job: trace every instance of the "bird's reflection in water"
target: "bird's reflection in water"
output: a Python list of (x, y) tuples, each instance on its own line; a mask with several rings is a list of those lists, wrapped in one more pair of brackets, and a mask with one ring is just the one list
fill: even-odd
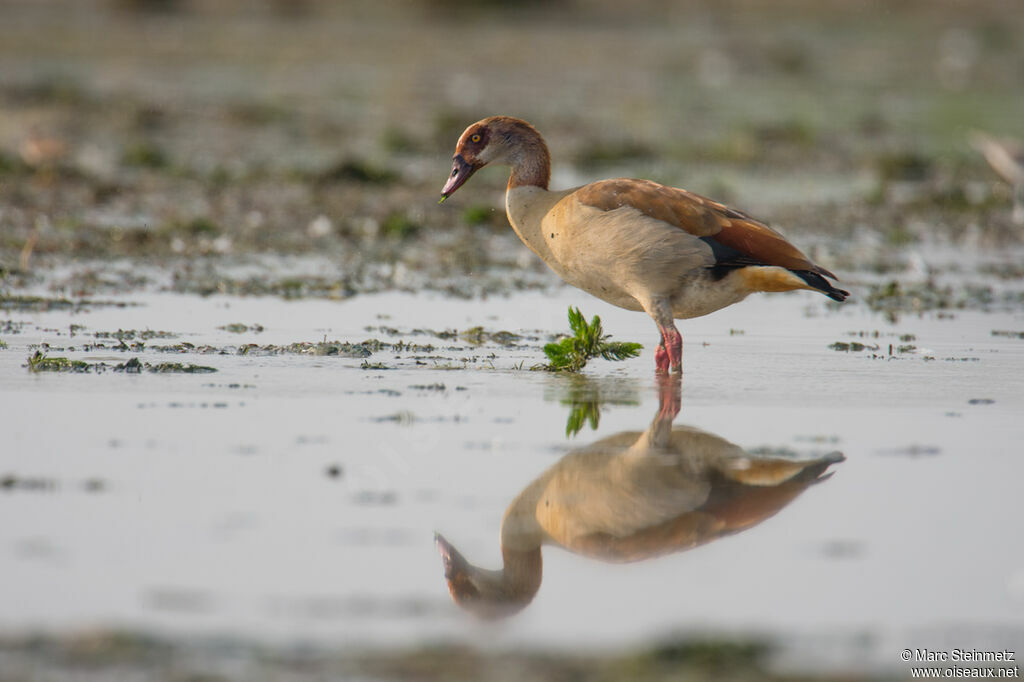
[(693, 548), (752, 527), (774, 515), (812, 485), (827, 478), (826, 469), (845, 458), (839, 452), (808, 460), (753, 456), (727, 440), (692, 427), (671, 425), (680, 408), (680, 379), (678, 375), (659, 377), (659, 412), (644, 432), (622, 432), (569, 452), (522, 491), (507, 508), (501, 526), (502, 569), (488, 570), (472, 565), (442, 535), (436, 537), (451, 595), (458, 605), (479, 616), (493, 619), (512, 615), (528, 605), (540, 587), (542, 576), (541, 545), (556, 545), (580, 555), (609, 562), (640, 561)]

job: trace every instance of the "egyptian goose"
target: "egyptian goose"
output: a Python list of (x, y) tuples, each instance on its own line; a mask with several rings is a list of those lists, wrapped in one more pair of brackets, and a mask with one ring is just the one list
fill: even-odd
[(500, 534), (503, 569), (489, 570), (472, 565), (441, 535), (435, 536), (452, 599), (461, 607), (483, 618), (499, 618), (514, 614), (529, 604), (539, 589), (542, 576), (541, 545), (550, 543), (587, 557), (610, 562), (635, 562), (684, 551), (750, 528), (776, 514), (810, 486), (828, 477), (826, 469), (845, 458), (838, 452), (803, 461), (750, 455), (738, 446), (715, 435), (691, 427), (671, 425), (679, 404), (677, 380), (675, 387), (662, 386), (661, 410), (645, 432), (621, 432), (569, 453), (531, 483), (511, 502), (504, 514)]
[(826, 281), (836, 276), (811, 261), (775, 230), (743, 213), (693, 193), (646, 180), (621, 178), (605, 180), (566, 190), (549, 191), (550, 155), (543, 137), (528, 122), (508, 116), (493, 116), (468, 126), (457, 142), (451, 174), (443, 189), (441, 202), (448, 198), (479, 169), (493, 162), (512, 166), (506, 197), (507, 218), (520, 239), (565, 281), (609, 303), (630, 310), (647, 312), (657, 324), (662, 338), (655, 355), (657, 371), (681, 370), (682, 339), (673, 319), (702, 316), (742, 300), (751, 293), (810, 289), (842, 302), (849, 294)]

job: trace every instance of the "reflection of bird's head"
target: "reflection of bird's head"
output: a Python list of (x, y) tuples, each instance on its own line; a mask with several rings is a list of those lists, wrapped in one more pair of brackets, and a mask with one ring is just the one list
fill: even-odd
[(435, 534), (435, 542), (443, 562), (445, 577), (453, 600), (463, 609), (481, 618), (489, 620), (507, 617), (517, 613), (530, 603), (539, 588), (541, 577), (541, 556), (539, 547), (528, 551), (518, 551), (503, 549), (504, 567), (500, 570), (486, 570), (470, 564), (441, 534)]

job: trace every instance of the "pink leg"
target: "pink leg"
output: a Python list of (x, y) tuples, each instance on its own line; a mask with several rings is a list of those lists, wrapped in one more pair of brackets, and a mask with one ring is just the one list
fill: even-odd
[(668, 372), (669, 365), (674, 372), (681, 372), (682, 342), (681, 335), (672, 322), (665, 326), (659, 324), (662, 340), (656, 352), (656, 367), (658, 372)]
[(682, 373), (682, 337), (680, 333), (676, 328), (674, 324), (670, 324), (666, 330), (664, 335), (666, 348), (667, 347), (671, 365), (673, 371)]
[(661, 341), (655, 355), (657, 373), (666, 373), (670, 370), (681, 373), (682, 338), (674, 323), (672, 310), (669, 300), (662, 298), (654, 298), (642, 304), (644, 308), (656, 323), (661, 334)]
[(670, 359), (668, 351), (666, 349), (664, 339), (662, 339), (657, 348), (655, 353), (656, 369), (656, 373), (662, 374), (666, 374), (669, 372), (670, 364)]

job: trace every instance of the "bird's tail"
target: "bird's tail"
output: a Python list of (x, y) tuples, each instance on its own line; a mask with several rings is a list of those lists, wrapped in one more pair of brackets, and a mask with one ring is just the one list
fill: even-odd
[(839, 302), (843, 302), (850, 294), (849, 292), (835, 287), (828, 281), (824, 275), (835, 278), (830, 272), (822, 269), (822, 273), (810, 271), (791, 271), (811, 287), (823, 293), (832, 299)]

